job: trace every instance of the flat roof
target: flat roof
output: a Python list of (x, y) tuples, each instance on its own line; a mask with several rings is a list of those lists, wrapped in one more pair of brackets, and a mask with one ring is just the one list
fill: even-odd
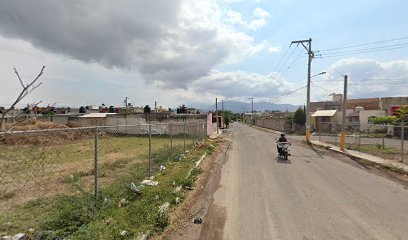
[(108, 115), (112, 115), (117, 113), (88, 113), (90, 114), (85, 114), (81, 116), (78, 117), (85, 118), (104, 118)]
[(338, 110), (318, 110), (310, 116), (315, 117), (330, 117), (334, 116), (337, 111)]

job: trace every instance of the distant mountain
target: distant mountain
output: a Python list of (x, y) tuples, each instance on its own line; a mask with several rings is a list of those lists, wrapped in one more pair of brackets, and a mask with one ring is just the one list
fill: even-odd
[[(266, 110), (270, 110), (270, 111), (274, 110), (294, 112), (300, 106), (288, 104), (276, 104), (269, 102), (254, 102), (254, 111), (259, 111), (263, 112)], [(231, 101), (227, 100), (229, 101), (224, 101), (224, 110), (228, 110), (237, 113), (247, 112), (251, 112), (251, 103), (235, 101)], [(192, 106), (200, 109), (205, 112), (210, 111), (215, 111), (215, 104), (211, 105), (199, 104), (192, 104)], [(220, 102), (218, 105), (218, 109), (222, 111), (222, 105)]]

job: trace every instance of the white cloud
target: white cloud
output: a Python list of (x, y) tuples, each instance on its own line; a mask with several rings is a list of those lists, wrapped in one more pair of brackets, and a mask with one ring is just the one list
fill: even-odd
[(269, 16), (269, 13), (266, 11), (258, 7), (254, 10), (253, 14), (258, 17), (263, 18), (265, 18)]
[[(382, 62), (371, 59), (344, 59), (334, 63), (327, 71), (327, 75), (323, 75), (325, 80), (324, 85), (325, 89), (337, 91), (337, 93), (342, 93), (343, 85), (343, 75), (348, 75), (348, 89), (349, 95), (354, 98), (375, 97), (398, 96), (407, 96), (408, 82), (408, 60), (386, 62)], [(324, 92), (324, 89), (317, 91)]]
[(273, 47), (268, 47), (268, 52), (271, 53), (277, 53), (281, 51), (281, 46), (275, 46)]
[(269, 15), (269, 13), (261, 8), (257, 7), (253, 12), (253, 15), (257, 18), (249, 21), (244, 20), (241, 13), (236, 11), (230, 10), (229, 9), (226, 13), (227, 17), (227, 21), (233, 24), (238, 25), (248, 30), (257, 30), (265, 26), (267, 23), (266, 19)]
[(279, 78), (241, 71), (224, 72), (218, 71), (212, 71), (209, 75), (198, 80), (193, 84), (192, 89), (197, 93), (205, 93), (212, 98), (215, 96), (223, 96), (235, 99), (244, 99), (255, 96), (259, 99), (269, 100), (294, 87), (294, 86), (283, 78)]

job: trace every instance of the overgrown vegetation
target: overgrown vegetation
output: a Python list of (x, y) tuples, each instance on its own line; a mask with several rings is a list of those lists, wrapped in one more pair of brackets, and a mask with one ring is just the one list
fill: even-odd
[(399, 150), (395, 148), (387, 146), (384, 146), (380, 144), (365, 145), (361, 145), (359, 146), (355, 144), (348, 144), (347, 143), (346, 148), (350, 150), (355, 150), (373, 155), (387, 159), (391, 159), (398, 158), (399, 156)]
[(293, 118), (294, 118), (294, 122), (299, 125), (303, 126), (304, 125), (306, 121), (306, 117), (305, 110), (299, 107), (296, 111)]
[[(136, 193), (130, 186), (132, 182), (138, 185), (148, 174), (147, 168), (146, 139), (140, 141), (138, 147), (136, 138), (126, 137), (112, 138), (106, 143), (101, 142), (101, 159), (106, 158), (106, 162), (101, 163), (100, 172), (111, 179), (101, 186), (99, 202), (95, 202), (93, 192), (81, 184), (85, 179), (93, 177), (93, 170), (81, 171), (66, 176), (60, 184), (70, 186), (78, 190), (76, 194), (64, 193), (35, 199), (7, 210), (3, 210), (0, 214), (0, 236), (23, 232), (34, 239), (131, 239), (143, 233), (152, 233), (163, 230), (168, 224), (168, 213), (159, 214), (158, 209), (163, 203), (169, 202), (172, 207), (179, 204), (184, 198), (188, 190), (194, 187), (194, 182), (201, 170), (194, 168), (195, 163), (203, 153), (207, 152), (211, 153), (216, 147), (216, 142), (207, 140), (193, 148), (189, 148), (189, 152), (183, 152), (183, 146), (182, 141), (174, 142), (173, 152), (170, 156), (168, 150), (168, 139), (163, 139), (163, 143), (159, 144), (157, 138), (154, 147), (152, 155), (153, 163), (154, 180), (159, 182), (159, 186), (146, 186)], [(118, 152), (125, 153), (122, 157), (109, 162), (109, 157), (113, 157)], [(136, 157), (130, 158), (134, 153), (135, 146), (144, 151)], [(160, 165), (166, 166), (166, 170), (160, 171)], [(176, 186), (182, 186), (181, 191), (175, 191)], [(67, 158), (63, 161), (75, 162), (75, 160)], [(13, 195), (7, 196), (3, 198), (13, 198)], [(75, 154), (73, 158), (79, 158)]]

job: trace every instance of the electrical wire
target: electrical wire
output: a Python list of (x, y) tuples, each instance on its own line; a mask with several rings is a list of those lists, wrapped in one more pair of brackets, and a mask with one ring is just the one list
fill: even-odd
[(393, 46), (388, 46), (380, 47), (369, 49), (362, 49), (353, 51), (339, 52), (331, 54), (319, 54), (314, 58), (321, 58), (336, 57), (352, 55), (366, 53), (378, 52), (383, 51), (393, 50), (405, 48), (408, 48), (408, 43), (404, 43), (406, 44), (402, 44)]
[(391, 39), (379, 41), (372, 42), (360, 44), (353, 45), (341, 47), (333, 48), (329, 49), (321, 50), (318, 52), (323, 52), (339, 50), (343, 49), (359, 47), (363, 46), (374, 45), (376, 44), (390, 42), (395, 41), (408, 39), (408, 35), (407, 37), (403, 37)]

